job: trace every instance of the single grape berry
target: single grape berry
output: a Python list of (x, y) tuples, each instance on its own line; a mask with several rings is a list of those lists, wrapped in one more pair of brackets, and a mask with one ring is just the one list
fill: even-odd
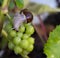
[(26, 34), (31, 35), (34, 33), (34, 27), (33, 26), (29, 26), (27, 27), (26, 28)]
[(10, 41), (9, 40), (8, 47), (9, 49), (13, 50), (14, 48), (14, 44)]
[(24, 33), (18, 32), (17, 35), (18, 37), (22, 38), (23, 34)]
[(19, 29), (19, 31), (23, 33), (25, 30), (25, 28), (22, 24)]
[(20, 44), (21, 48), (27, 49), (29, 44), (27, 40), (22, 40)]
[(24, 50), (22, 52), (23, 55), (28, 55), (30, 53), (28, 51)]
[(20, 54), (22, 52), (22, 48), (18, 47), (20, 46), (15, 46), (14, 49), (15, 54)]
[(16, 31), (15, 30), (11, 30), (10, 35), (11, 37), (15, 37), (16, 35)]
[(13, 42), (15, 45), (19, 45), (20, 41), (21, 43), (21, 38), (17, 37), (16, 36), (13, 40)]
[(26, 50), (30, 52), (32, 51), (34, 47), (32, 46), (34, 45), (29, 45), (29, 46)]
[(29, 11), (27, 10), (29, 9), (25, 9), (21, 10), (21, 14), (22, 12), (26, 17), (27, 23), (31, 22), (33, 19), (33, 14)]
[(28, 39), (29, 36), (27, 34), (23, 34), (22, 39), (25, 40), (23, 39)]
[(31, 23), (24, 23), (25, 28), (28, 28), (26, 27), (31, 26)]
[(30, 37), (27, 39), (30, 44), (34, 44), (34, 38)]

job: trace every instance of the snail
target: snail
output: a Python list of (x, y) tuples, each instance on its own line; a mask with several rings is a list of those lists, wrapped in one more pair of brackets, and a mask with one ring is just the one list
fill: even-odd
[(22, 9), (20, 13), (18, 12), (15, 13), (13, 20), (13, 25), (14, 29), (18, 31), (20, 26), (21, 26), (23, 22), (29, 23), (32, 22), (33, 18), (33, 14), (29, 11), (27, 10), (29, 9), (23, 9), (23, 11)]

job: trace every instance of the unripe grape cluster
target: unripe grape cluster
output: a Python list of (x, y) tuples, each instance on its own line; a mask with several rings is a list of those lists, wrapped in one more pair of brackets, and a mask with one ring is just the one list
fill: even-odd
[(30, 36), (34, 33), (34, 28), (31, 23), (24, 23), (20, 26), (19, 31), (14, 30), (12, 25), (9, 23), (8, 23), (5, 28), (6, 32), (7, 30), (8, 36), (8, 47), (9, 49), (14, 51), (16, 53), (14, 54), (27, 55), (33, 50), (34, 46), (34, 38)]

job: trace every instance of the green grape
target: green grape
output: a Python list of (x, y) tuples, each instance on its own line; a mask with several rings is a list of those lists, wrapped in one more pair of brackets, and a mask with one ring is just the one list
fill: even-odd
[(30, 37), (27, 39), (30, 44), (34, 44), (34, 38)]
[(27, 40), (22, 40), (20, 44), (21, 47), (25, 49), (28, 48), (29, 44)]
[(19, 29), (19, 31), (23, 33), (25, 30), (25, 28), (22, 24)]
[(23, 34), (24, 33), (18, 32), (17, 35), (18, 37), (22, 38)]
[[(11, 24), (10, 23), (5, 27), (9, 29), (6, 29), (7, 32), (8, 30), (8, 35), (9, 33), (8, 38), (12, 38), (14, 39), (9, 40), (11, 39), (7, 40), (9, 41), (8, 44), (8, 48), (12, 50), (14, 50), (15, 54), (20, 54), (21, 55), (22, 54), (24, 56), (28, 55), (33, 49), (34, 47), (33, 46), (34, 42), (34, 38), (30, 37), (34, 32), (34, 29), (32, 25), (30, 24), (32, 23), (27, 23), (26, 25), (26, 23), (20, 26), (19, 31), (20, 32), (16, 32), (15, 29), (14, 31)], [(26, 30), (25, 31), (25, 29), (26, 29)]]
[(20, 54), (22, 52), (22, 48), (18, 47), (20, 46), (15, 46), (14, 49), (15, 54)]
[(21, 38), (17, 37), (16, 36), (13, 40), (13, 42), (15, 45), (19, 45), (20, 41), (21, 43)]
[(8, 47), (9, 49), (13, 50), (14, 48), (14, 44), (10, 41), (9, 40)]
[(24, 23), (24, 25), (27, 29), (28, 26), (31, 26), (31, 23), (26, 23), (28, 24)]
[(16, 35), (16, 31), (14, 30), (13, 29), (10, 33), (11, 38), (12, 37), (15, 37)]
[(34, 27), (32, 26), (28, 26), (26, 29), (26, 34), (31, 35), (34, 33)]
[(22, 52), (23, 55), (28, 55), (30, 53), (28, 51), (24, 50)]
[(23, 34), (22, 39), (27, 39), (29, 36), (27, 34)]
[(30, 52), (32, 51), (34, 47), (32, 46), (34, 45), (29, 45), (29, 46), (26, 50)]

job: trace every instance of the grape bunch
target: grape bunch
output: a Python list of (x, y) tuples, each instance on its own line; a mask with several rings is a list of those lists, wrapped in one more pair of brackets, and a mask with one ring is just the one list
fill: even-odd
[(5, 27), (6, 32), (7, 30), (8, 36), (8, 48), (13, 51), (16, 53), (14, 54), (27, 55), (33, 50), (34, 46), (34, 38), (30, 36), (34, 33), (34, 28), (31, 23), (24, 23), (19, 27), (19, 31), (14, 30), (12, 25), (9, 23), (7, 23)]

